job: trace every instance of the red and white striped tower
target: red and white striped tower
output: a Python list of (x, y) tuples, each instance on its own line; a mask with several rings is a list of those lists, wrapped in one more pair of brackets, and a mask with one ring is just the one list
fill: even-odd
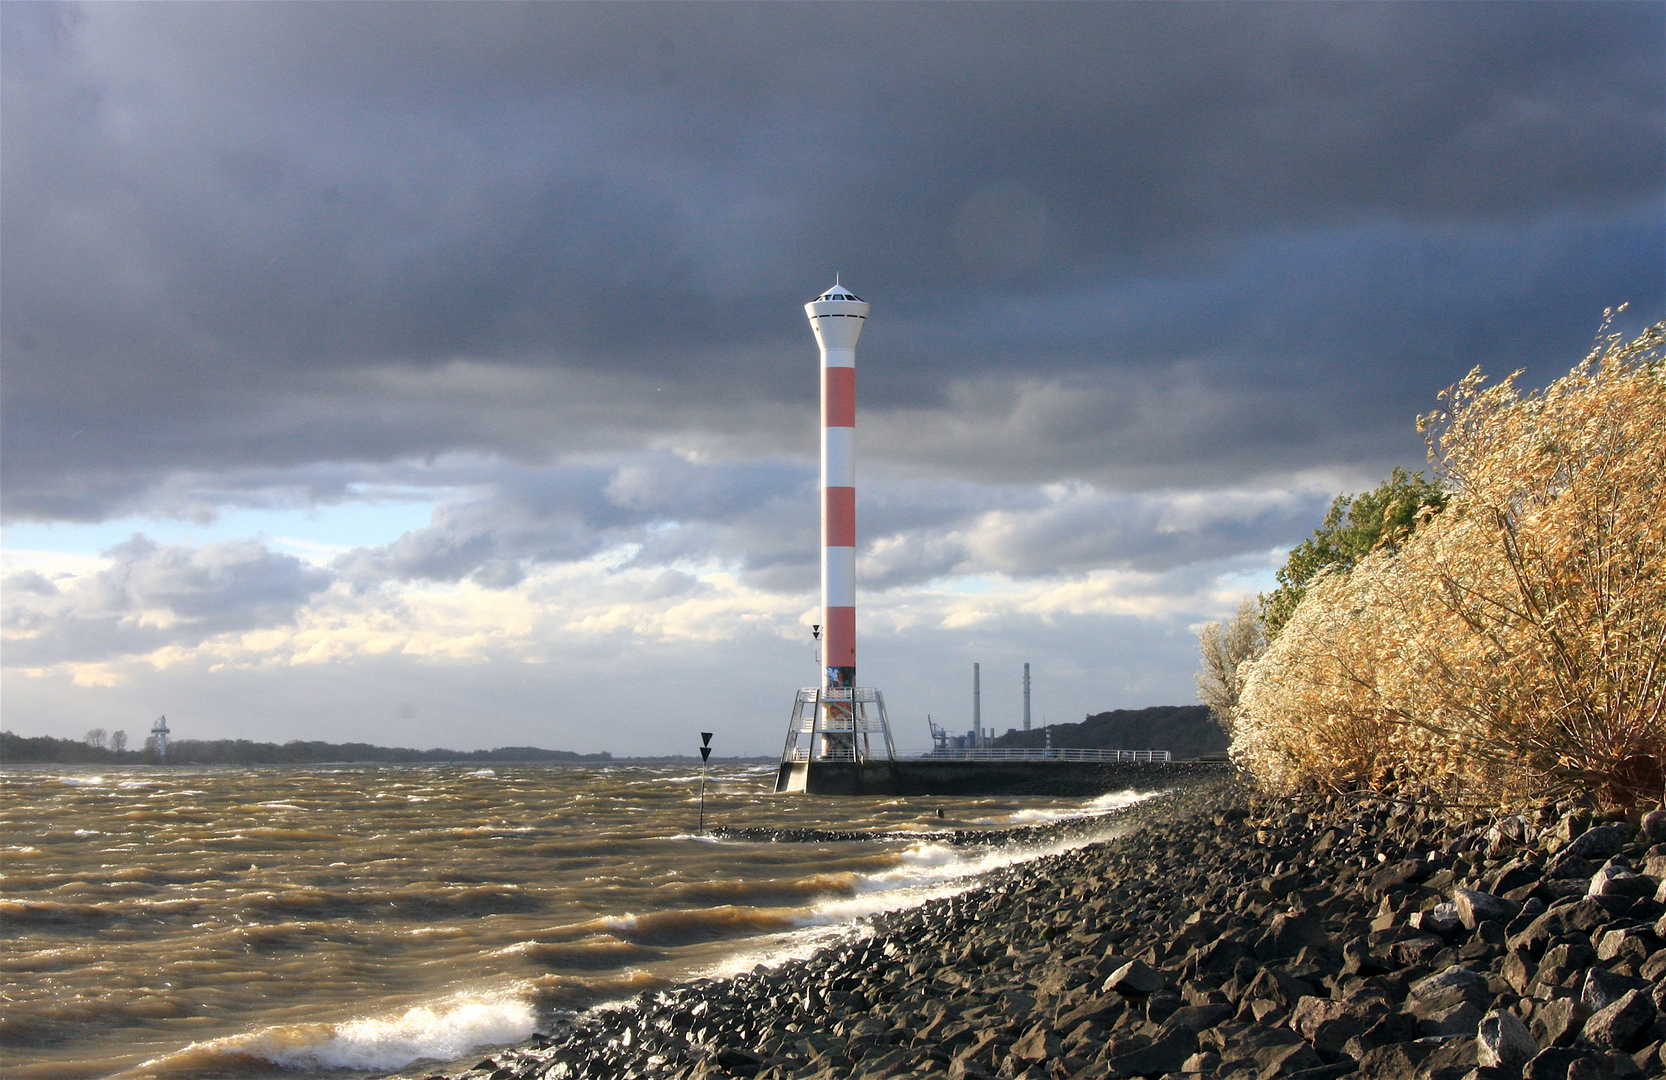
[(805, 306), (821, 352), (822, 439), (821, 443), (823, 662), (826, 686), (847, 688), (855, 686), (855, 500), (854, 445), (855, 406), (855, 348), (871, 306), (838, 284)]
[(875, 735), (883, 758), (894, 763), (896, 755), (883, 697), (876, 687), (855, 687), (855, 478), (854, 474), (855, 348), (870, 308), (836, 281), (834, 286), (805, 307), (821, 351), (822, 453), (822, 683), (798, 690), (774, 790), (820, 794), (861, 793), (877, 783), (876, 792), (895, 779), (892, 773), (868, 775), (867, 766), (876, 759)]

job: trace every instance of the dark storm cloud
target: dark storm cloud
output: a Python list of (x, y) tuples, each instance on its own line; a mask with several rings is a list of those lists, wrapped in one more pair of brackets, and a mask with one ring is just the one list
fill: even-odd
[[(969, 432), (916, 446), (893, 436), (867, 445), (893, 461), (1031, 480), (1083, 475), (1135, 485), (1219, 482), (1315, 460), (1402, 460), (1409, 414), (1474, 362), (1553, 374), (1583, 351), (1603, 305), (1631, 299), (1640, 318), (1662, 314), (1662, 9), (1656, 4), (1347, 5), (8, 5), (4, 34), (3, 316), (6, 508), (11, 516), (96, 518), (161, 499), (180, 470), (285, 469), (474, 453), (537, 462), (563, 452), (637, 449), (669, 430), (755, 439), (761, 452), (805, 453), (782, 420), (814, 394), (801, 304), (837, 268), (880, 305), (865, 343), (863, 409), (932, 413), (965, 406), (956, 385), (1031, 380), (1088, 395), (1110, 386), (1122, 396), (1080, 410), (1079, 431), (1032, 427), (992, 444)], [(401, 558), (440, 573), (478, 555), (444, 545)]]

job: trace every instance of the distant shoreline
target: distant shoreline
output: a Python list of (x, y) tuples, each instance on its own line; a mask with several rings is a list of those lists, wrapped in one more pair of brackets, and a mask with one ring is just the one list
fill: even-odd
[[(32, 765), (83, 765), (104, 767), (314, 765), (390, 765), (493, 764), (576, 765), (664, 763), (696, 764), (700, 759), (696, 754), (617, 757), (608, 752), (589, 754), (529, 747), (502, 747), (489, 750), (463, 751), (440, 748), (425, 750), (385, 747), (356, 743), (335, 744), (319, 742), (257, 743), (247, 740), (182, 740), (168, 743), (166, 762), (158, 762), (148, 750), (116, 751), (54, 736), (24, 737), (0, 731), (0, 767)], [(714, 757), (713, 762), (775, 764), (776, 757)]]

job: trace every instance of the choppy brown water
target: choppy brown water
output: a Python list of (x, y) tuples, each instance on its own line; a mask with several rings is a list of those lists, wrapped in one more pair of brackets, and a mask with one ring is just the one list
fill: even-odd
[(1081, 800), (1033, 798), (828, 799), (768, 794), (774, 767), (717, 766), (707, 786), (707, 825), (919, 831), (878, 842), (799, 844), (718, 841), (695, 835), (698, 769), (622, 765), (609, 767), (363, 767), (79, 770), (17, 767), (0, 772), (0, 1061), (8, 1078), (415, 1076), (525, 1037), (557, 1015), (700, 974), (728, 972), (810, 951), (863, 915), (954, 891), (980, 872), (1037, 852), (951, 848), (930, 836), (941, 827), (1012, 825), (1116, 807), (1134, 796)]

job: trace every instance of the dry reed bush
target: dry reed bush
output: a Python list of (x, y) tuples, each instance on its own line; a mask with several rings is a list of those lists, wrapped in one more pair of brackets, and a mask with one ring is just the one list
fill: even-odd
[(1234, 717), (1248, 671), (1248, 664), (1266, 649), (1266, 638), (1256, 601), (1246, 597), (1229, 623), (1207, 622), (1201, 628), (1199, 638), (1201, 669), (1195, 677), (1199, 699), (1210, 708), (1211, 715), (1230, 735), (1234, 729)]
[(1573, 371), (1539, 393), (1521, 397), (1510, 380), (1486, 389), (1475, 371), (1450, 392), (1450, 411), (1420, 418), (1433, 461), (1460, 494), (1422, 542), (1404, 552), (1404, 572), (1420, 586), (1418, 643), (1432, 701), (1425, 723), (1463, 741), (1473, 754), (1470, 781), (1501, 802), (1565, 793), (1588, 793), (1611, 805), (1661, 799), (1666, 759), (1666, 369), (1661, 362), (1666, 324), (1658, 324), (1630, 343), (1610, 335)]
[(1435, 788), (1504, 805), (1566, 794), (1587, 795), (1610, 805), (1660, 799), (1666, 770), (1666, 374), (1661, 359), (1666, 323), (1631, 341), (1609, 335), (1575, 370), (1542, 391), (1522, 397), (1510, 379), (1488, 388), (1474, 371), (1448, 393), (1450, 410), (1420, 418), (1433, 462), (1453, 493), (1446, 510), (1428, 520), (1396, 553), (1380, 550), (1348, 571), (1328, 574), (1311, 589), (1267, 654), (1251, 665), (1238, 712), (1233, 755), (1274, 786)]
[(1404, 699), (1404, 653), (1398, 646), (1413, 634), (1400, 598), (1404, 590), (1396, 560), (1384, 551), (1365, 557), (1350, 570), (1332, 569), (1313, 581), (1281, 633), (1249, 668), (1237, 710), (1232, 756), (1273, 790), (1381, 788), (1450, 755), (1451, 747), (1421, 724), (1403, 722), (1410, 703)]

